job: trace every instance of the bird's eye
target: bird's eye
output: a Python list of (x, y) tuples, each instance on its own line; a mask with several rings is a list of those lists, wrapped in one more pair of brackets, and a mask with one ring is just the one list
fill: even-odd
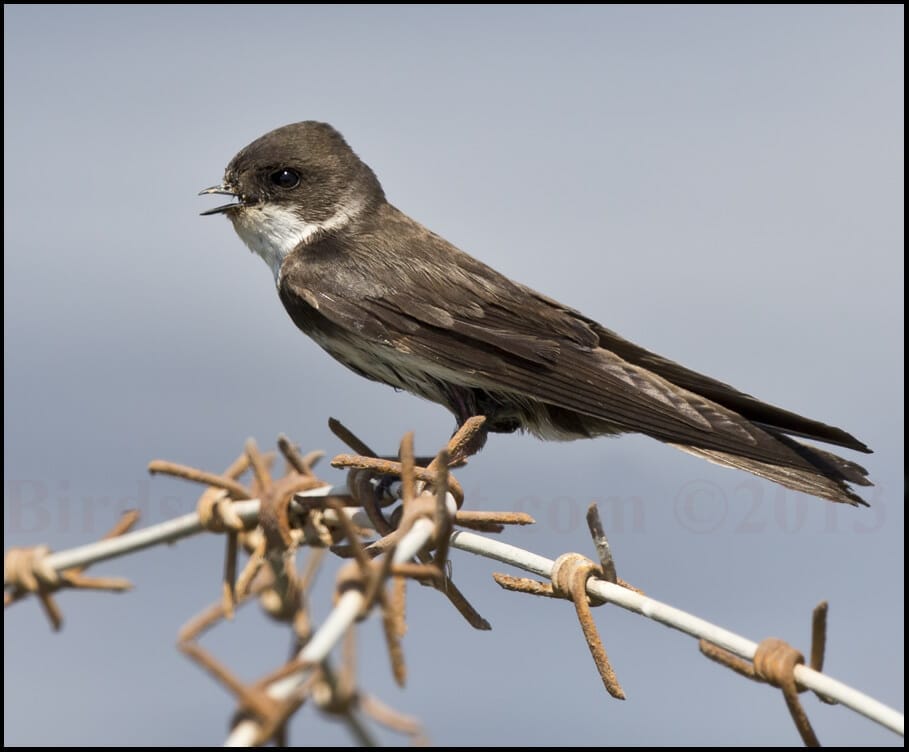
[(290, 189), (294, 188), (300, 183), (301, 177), (298, 171), (291, 168), (283, 168), (274, 172), (270, 176), (270, 180), (273, 185), (283, 189)]

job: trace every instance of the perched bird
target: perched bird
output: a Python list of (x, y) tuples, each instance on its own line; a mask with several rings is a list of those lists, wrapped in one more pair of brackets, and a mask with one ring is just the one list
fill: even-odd
[(434, 401), (451, 410), (459, 425), (472, 416), (485, 415), (488, 430), (499, 432), (528, 431), (543, 439), (571, 439), (632, 432), (642, 433), (713, 462), (751, 472), (793, 489), (837, 502), (866, 504), (847, 484), (870, 485), (866, 470), (856, 463), (790, 438), (803, 437), (863, 452), (872, 451), (848, 432), (772, 406), (633, 344), (584, 315), (507, 278), (450, 244), (387, 202), (378, 178), (331, 125), (307, 120), (273, 130), (242, 149), (229, 163), (222, 183), (201, 194), (227, 194), (236, 200), (202, 213), (227, 215), (243, 242), (272, 268), (281, 300), (294, 323), (336, 359), (358, 374)]

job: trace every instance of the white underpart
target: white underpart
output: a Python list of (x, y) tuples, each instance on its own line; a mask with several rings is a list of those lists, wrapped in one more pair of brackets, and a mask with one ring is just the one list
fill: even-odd
[(320, 222), (311, 223), (304, 220), (292, 210), (274, 205), (249, 206), (231, 213), (230, 217), (237, 233), (246, 245), (266, 262), (273, 272), (276, 284), (280, 283), (280, 272), (283, 261), (291, 252), (311, 238), (320, 231), (337, 229), (349, 223), (362, 209), (362, 203), (354, 201), (344, 205), (332, 216)]

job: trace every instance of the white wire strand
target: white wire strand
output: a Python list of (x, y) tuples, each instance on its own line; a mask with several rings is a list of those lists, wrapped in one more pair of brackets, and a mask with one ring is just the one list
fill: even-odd
[[(681, 610), (608, 582), (591, 579), (588, 583), (588, 591), (622, 607), (695, 637), (706, 639), (745, 659), (752, 660), (757, 647), (756, 643)], [(161, 543), (168, 543), (202, 532), (197, 513), (191, 513), (160, 524), (112, 538), (49, 555), (45, 562), (57, 572), (74, 567), (82, 567), (117, 557)], [(825, 695), (902, 736), (904, 732), (904, 714), (828, 676), (801, 665), (795, 668), (795, 678), (801, 685)], [(455, 531), (451, 537), (451, 546), (511, 565), (545, 578), (550, 578), (553, 561), (523, 549), (466, 531)], [(358, 613), (360, 603), (353, 605), (353, 592), (342, 597), (336, 608), (304, 650), (317, 650), (309, 647), (316, 641), (320, 654), (332, 635), (328, 650), (317, 658), (301, 654), (304, 659), (317, 661), (324, 657), (352, 621), (349, 612)], [(428, 533), (422, 519), (401, 542), (395, 553), (395, 562), (407, 561), (423, 546), (431, 533), (431, 522)], [(347, 486), (327, 486), (298, 493), (297, 497), (348, 496)], [(259, 500), (234, 502), (233, 508), (244, 521), (254, 521), (259, 511)], [(237, 725), (227, 743), (255, 738), (255, 729), (247, 728), (248, 721)], [(355, 521), (360, 527), (371, 527), (363, 515), (357, 514)], [(421, 539), (413, 530), (426, 533)]]
[[(58, 572), (74, 567), (84, 567), (163, 543), (170, 543), (202, 532), (204, 528), (199, 521), (198, 514), (194, 512), (164, 522), (114, 537), (49, 555), (45, 563)], [(257, 520), (260, 504), (258, 499), (233, 502), (232, 508), (245, 523)], [(298, 493), (297, 497), (350, 496), (346, 486), (325, 486)]]
[[(298, 655), (301, 660), (317, 664), (326, 658), (328, 654), (356, 619), (364, 600), (363, 592), (348, 589), (341, 597), (332, 612)], [(417, 520), (408, 532), (401, 539), (394, 551), (393, 562), (398, 564), (410, 561), (432, 536), (436, 525), (432, 520), (422, 518)], [(254, 720), (245, 720), (238, 724), (231, 732), (224, 745), (229, 747), (252, 746), (258, 735), (259, 726)], [(271, 684), (266, 691), (273, 698), (279, 700), (289, 698), (309, 673), (302, 670)], [(453, 506), (454, 500), (449, 498)]]
[[(590, 579), (587, 584), (588, 593), (604, 598), (612, 603), (700, 639), (705, 639), (745, 659), (752, 660), (758, 647), (756, 643), (686, 612), (620, 586), (602, 580)], [(817, 672), (805, 665), (797, 665), (794, 672), (796, 680), (800, 685), (836, 700), (841, 704), (899, 734), (904, 736), (904, 718), (903, 714), (825, 674)], [(497, 560), (550, 579), (554, 561), (502, 542), (466, 531), (455, 531), (450, 538), (452, 547)]]

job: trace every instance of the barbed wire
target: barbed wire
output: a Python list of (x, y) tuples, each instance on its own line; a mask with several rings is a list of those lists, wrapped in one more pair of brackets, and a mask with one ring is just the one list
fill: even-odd
[[(382, 458), (336, 420), (330, 428), (357, 453), (335, 457), (332, 465), (348, 469), (348, 483), (332, 487), (315, 477), (312, 469), (321, 453), (300, 454), (284, 436), (277, 445), (288, 466), (277, 480), (270, 474), (276, 455), (263, 454), (249, 441), (242, 455), (221, 475), (163, 461), (152, 462), (148, 469), (205, 484), (196, 512), (133, 532), (136, 514), (127, 516), (101, 541), (54, 553), (43, 547), (8, 550), (4, 563), (5, 606), (35, 593), (58, 630), (63, 618), (52, 597), (61, 587), (124, 590), (130, 584), (119, 579), (86, 577), (81, 570), (91, 565), (207, 531), (223, 533), (228, 537), (222, 600), (181, 630), (180, 649), (237, 695), (240, 712), (226, 744), (241, 747), (284, 738), (286, 721), (309, 698), (324, 712), (343, 718), (359, 743), (371, 743), (371, 736), (357, 714), (362, 712), (418, 742), (424, 740), (419, 725), (355, 688), (353, 658), (346, 657), (340, 673), (331, 668), (329, 655), (344, 640), (345, 656), (353, 656), (353, 625), (375, 609), (381, 610), (393, 675), (402, 685), (405, 671), (400, 639), (404, 629), (404, 578), (435, 586), (476, 629), (490, 628), (446, 574), (449, 547), (490, 558), (545, 578), (545, 583), (497, 574), (494, 579), (506, 589), (573, 600), (586, 641), (608, 692), (619, 700), (625, 698), (588, 608), (609, 602), (699, 639), (702, 653), (744, 675), (780, 688), (805, 744), (818, 743), (796, 692), (810, 689), (826, 702), (837, 702), (901, 735), (905, 724), (902, 713), (822, 673), (827, 606), (815, 611), (809, 666), (794, 648), (776, 639), (757, 643), (648, 596), (620, 580), (594, 505), (587, 516), (599, 563), (570, 552), (554, 560), (458, 527), (500, 533), (506, 524), (528, 524), (533, 521), (524, 513), (463, 512), (464, 491), (448, 469), (462, 465), (479, 444), (482, 418), (468, 422), (436, 457), (416, 460), (411, 435), (405, 436), (397, 459)], [(221, 618), (230, 618), (236, 607), (257, 598), (268, 614), (290, 624), (301, 648), (289, 663), (251, 685), (244, 685), (198, 644), (197, 638)], [(335, 607), (317, 631), (311, 628), (306, 602), (311, 574), (300, 577), (292, 558), (301, 546), (317, 552), (327, 549), (352, 560), (339, 571)], [(241, 545), (251, 557), (238, 576), (236, 558)], [(249, 471), (253, 477), (247, 486), (238, 480)], [(322, 563), (322, 555), (313, 558), (312, 572)]]

